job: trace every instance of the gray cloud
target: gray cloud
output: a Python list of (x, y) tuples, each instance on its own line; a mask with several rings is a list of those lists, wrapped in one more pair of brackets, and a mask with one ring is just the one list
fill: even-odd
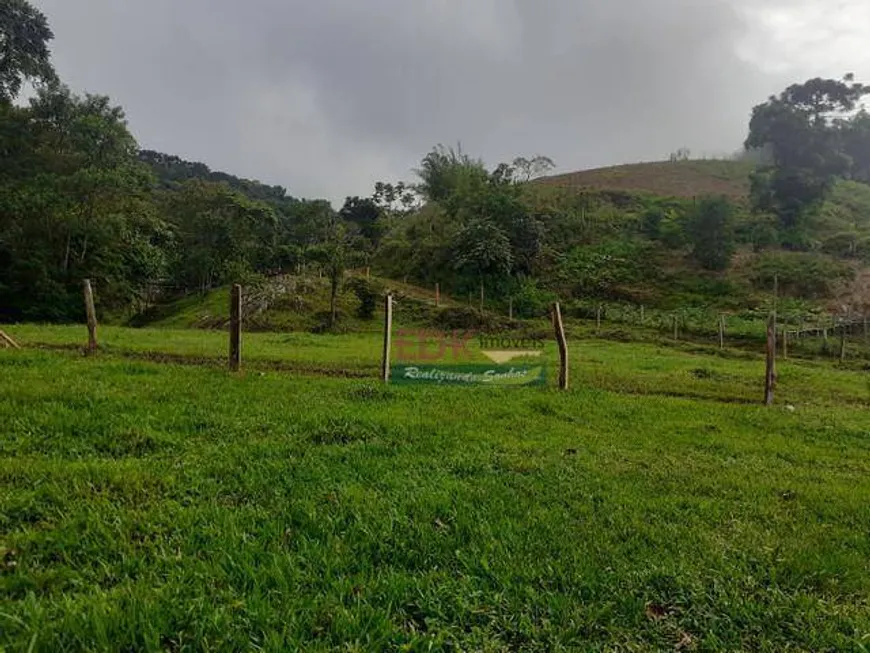
[[(698, 153), (723, 153), (740, 147), (752, 105), (804, 73), (840, 75), (845, 70), (814, 71), (807, 64), (766, 66), (763, 59), (787, 52), (790, 41), (770, 32), (782, 23), (783, 0), (413, 0), (247, 0), (86, 0), (36, 0), (56, 30), (55, 61), (61, 75), (75, 90), (105, 93), (124, 106), (141, 145), (204, 161), (215, 168), (285, 186), (295, 195), (340, 199), (347, 194), (367, 194), (376, 180), (404, 178), (433, 144), (462, 142), (464, 149), (493, 163), (518, 155), (547, 154), (564, 170), (660, 158), (683, 145)], [(825, 0), (804, 0), (800, 15), (811, 15)], [(758, 46), (781, 40), (776, 53)]]

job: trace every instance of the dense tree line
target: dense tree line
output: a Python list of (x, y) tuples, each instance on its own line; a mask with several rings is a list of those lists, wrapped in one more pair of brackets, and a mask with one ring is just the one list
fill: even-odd
[[(199, 291), (252, 275), (296, 268), (309, 260), (320, 260), (318, 249), (329, 237), (337, 214), (327, 201), (304, 201), (289, 196), (284, 189), (211, 171), (207, 166), (157, 152), (141, 151), (128, 129), (122, 109), (100, 95), (77, 96), (59, 82), (50, 63), (48, 45), (53, 36), (45, 17), (24, 0), (13, 0), (0, 6), (0, 33), (4, 47), (0, 57), (0, 319), (69, 320), (81, 315), (81, 279), (90, 278), (97, 284), (100, 309), (121, 312), (137, 311), (157, 294)], [(15, 103), (27, 81), (36, 91), (25, 105)]]

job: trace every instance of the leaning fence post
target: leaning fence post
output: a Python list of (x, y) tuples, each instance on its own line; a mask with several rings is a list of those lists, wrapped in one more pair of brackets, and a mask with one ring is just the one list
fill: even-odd
[(90, 279), (84, 279), (83, 284), (84, 299), (87, 317), (88, 339), (88, 351), (93, 352), (98, 348), (97, 335), (97, 323), (92, 286)]
[(552, 313), (553, 323), (560, 356), (559, 388), (562, 390), (567, 390), (569, 386), (569, 371), (567, 341), (565, 335), (564, 326), (560, 308), (560, 304), (557, 302), (553, 304)]
[(229, 354), (229, 369), (233, 372), (239, 372), (241, 365), (241, 340), (242, 318), (242, 287), (238, 284), (234, 284), (231, 289), (230, 306), (230, 331)]
[(776, 349), (775, 336), (776, 320), (775, 313), (771, 313), (767, 326), (766, 363), (765, 388), (765, 397), (764, 402), (766, 406), (771, 406), (774, 401), (774, 392), (776, 384), (776, 367), (775, 363), (776, 359)]
[(390, 358), (392, 333), (393, 309), (392, 295), (388, 293), (385, 298), (385, 320), (381, 376), (384, 383), (389, 383), (390, 377)]
[(4, 331), (0, 330), (0, 342), (6, 347), (16, 349), (20, 349), (20, 346), (9, 336)]

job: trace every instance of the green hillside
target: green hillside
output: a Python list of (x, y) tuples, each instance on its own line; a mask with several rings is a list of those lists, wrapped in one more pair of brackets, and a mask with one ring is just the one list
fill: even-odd
[(664, 257), (660, 267), (664, 274), (635, 283), (627, 289), (628, 300), (641, 301), (646, 294), (653, 303), (680, 301), (694, 303), (715, 302), (724, 298), (752, 305), (768, 294), (775, 274), (786, 283), (784, 294), (838, 311), (845, 304), (858, 311), (870, 308), (870, 295), (867, 290), (870, 261), (870, 188), (867, 184), (842, 180), (835, 184), (832, 194), (808, 224), (806, 246), (797, 251), (777, 245), (769, 218), (756, 216), (749, 211), (750, 176), (755, 168), (752, 163), (724, 160), (704, 160), (631, 164), (545, 177), (535, 182), (536, 193), (552, 193), (563, 202), (572, 197), (595, 207), (586, 215), (610, 225), (612, 234), (604, 237), (620, 239), (635, 232), (637, 223), (652, 211), (689, 211), (704, 196), (725, 196), (737, 207), (736, 228), (739, 244), (728, 270), (715, 273), (699, 269), (680, 246), (657, 252)]
[[(841, 313), (843, 305), (858, 313), (870, 308), (868, 291), (870, 244), (870, 186), (842, 180), (811, 225), (811, 243), (807, 251), (791, 251), (765, 241), (767, 225), (747, 210), (750, 164), (729, 161), (686, 161), (629, 165), (545, 178), (525, 187), (521, 201), (542, 214), (548, 240), (543, 255), (522, 284), (504, 289), (486, 283), (485, 307), (489, 315), (505, 317), (513, 304), (517, 318), (543, 318), (550, 302), (560, 298), (570, 317), (590, 318), (601, 305), (612, 315), (638, 310), (642, 304), (648, 312), (725, 311), (754, 321), (769, 305), (775, 277), (778, 281), (782, 310), (809, 321), (820, 312)], [(431, 233), (440, 228), (442, 217), (427, 207), (415, 213), (394, 218), (372, 259), (374, 274), (367, 290), (380, 298), (388, 289), (396, 293), (398, 315), (405, 323), (432, 326), (444, 323), (463, 326), (477, 319), (472, 315), (446, 317), (434, 307), (435, 282), (444, 290), (442, 306), (479, 306), (478, 282), (466, 283), (455, 277), (452, 248), (431, 249)], [(329, 329), (329, 280), (313, 266), (306, 276), (276, 275), (253, 283), (246, 309), (249, 330), (318, 332)], [(727, 194), (733, 200), (735, 229), (739, 243), (726, 270), (707, 271), (693, 259), (685, 234), (685, 221), (704, 196), (715, 191)], [(223, 328), (228, 318), (228, 289), (223, 287), (204, 294), (197, 293), (152, 308), (134, 318), (133, 324), (174, 328)], [(339, 331), (363, 332), (378, 328), (377, 320), (360, 317), (360, 274), (347, 275), (338, 297)], [(373, 313), (381, 314), (379, 299)], [(655, 218), (654, 233), (648, 224)]]

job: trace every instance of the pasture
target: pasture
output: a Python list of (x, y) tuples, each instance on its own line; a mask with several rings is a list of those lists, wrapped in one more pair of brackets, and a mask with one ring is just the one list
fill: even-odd
[(870, 643), (870, 388), (865, 371), (817, 361), (781, 361), (776, 407), (761, 407), (763, 360), (746, 352), (587, 340), (571, 343), (572, 390), (384, 386), (376, 381), (380, 342), (377, 335), (244, 334), (245, 368), (239, 376), (225, 372), (226, 334), (211, 332), (101, 328), (102, 352), (82, 356), (82, 327), (4, 326), (25, 348), (0, 351), (0, 650), (64, 651), (415, 650), (866, 650)]

